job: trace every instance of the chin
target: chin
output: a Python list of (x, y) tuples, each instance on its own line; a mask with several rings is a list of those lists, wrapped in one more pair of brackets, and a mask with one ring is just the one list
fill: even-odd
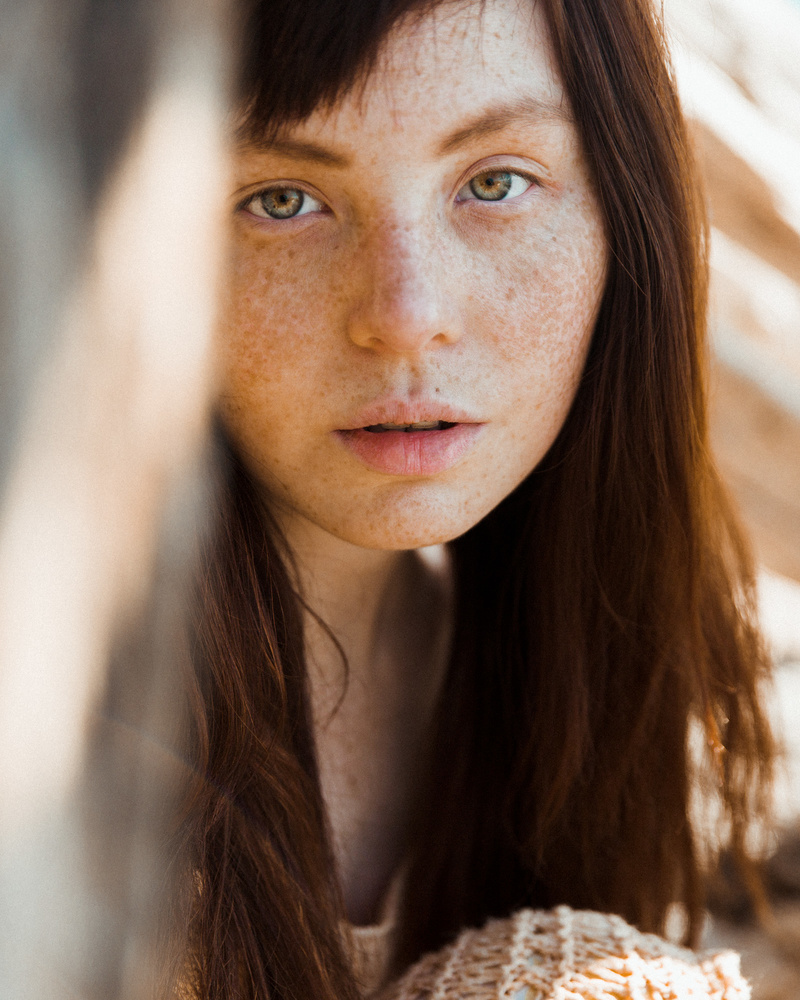
[(391, 551), (408, 551), (443, 544), (458, 537), (469, 529), (442, 529), (437, 526), (436, 530), (420, 530), (419, 526), (405, 525), (395, 525), (389, 531), (377, 527), (372, 531), (371, 526), (365, 530), (339, 533), (339, 537), (343, 540), (363, 548)]
[(473, 503), (463, 500), (448, 499), (422, 501), (409, 499), (405, 502), (391, 504), (358, 512), (352, 511), (344, 518), (323, 525), (329, 532), (350, 543), (365, 548), (387, 550), (411, 550), (446, 543), (464, 534), (482, 519), (497, 504)]

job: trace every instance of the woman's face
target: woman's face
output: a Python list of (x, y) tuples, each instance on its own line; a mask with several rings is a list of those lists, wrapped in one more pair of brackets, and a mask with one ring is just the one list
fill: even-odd
[(542, 458), (565, 420), (581, 375), (604, 283), (606, 252), (602, 220), (576, 130), (555, 66), (543, 17), (521, 0), (488, 0), (482, 17), (477, 3), (442, 4), (420, 22), (396, 29), (366, 87), (282, 133), (270, 146), (246, 145), (236, 150), (230, 268), (219, 333), (222, 376), (221, 413), (231, 436), (290, 532), (293, 522), (308, 522), (356, 545), (387, 549), (411, 548), (451, 539), (468, 530), (512, 491)]

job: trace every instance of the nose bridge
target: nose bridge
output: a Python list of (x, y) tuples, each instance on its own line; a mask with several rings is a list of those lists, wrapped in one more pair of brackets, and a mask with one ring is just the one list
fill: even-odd
[(433, 344), (442, 344), (458, 338), (454, 304), (449, 301), (446, 284), (440, 272), (441, 255), (435, 237), (424, 220), (394, 217), (379, 220), (364, 234), (360, 264), (363, 270), (362, 294), (353, 311), (350, 335), (360, 345), (402, 352), (414, 352)]
[(393, 222), (379, 228), (372, 242), (371, 255), (374, 262), (373, 287), (378, 296), (384, 298), (390, 303), (396, 298), (403, 299), (407, 292), (416, 292), (417, 299), (432, 278), (430, 249), (426, 245), (426, 238), (420, 227), (409, 220), (405, 223)]

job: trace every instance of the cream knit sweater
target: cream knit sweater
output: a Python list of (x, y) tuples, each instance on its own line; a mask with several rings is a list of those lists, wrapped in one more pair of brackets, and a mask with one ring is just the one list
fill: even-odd
[(640, 933), (616, 916), (561, 907), (551, 911), (521, 910), (508, 919), (490, 921), (480, 930), (464, 930), (452, 944), (419, 960), (397, 980), (380, 988), (388, 959), (392, 929), (390, 920), (376, 927), (353, 930), (354, 964), (365, 993), (372, 1000), (750, 1000), (750, 988), (739, 973), (739, 959), (735, 953), (699, 954), (674, 945), (654, 935)]
[[(384, 903), (380, 923), (369, 927), (342, 926), (351, 949), (354, 971), (367, 1000), (750, 1000), (750, 988), (739, 972), (739, 957), (734, 952), (698, 953), (674, 945), (655, 935), (640, 933), (617, 916), (561, 906), (553, 910), (520, 910), (509, 918), (489, 921), (482, 929), (464, 930), (451, 945), (421, 958), (394, 981), (386, 983), (401, 880), (395, 879)], [(174, 1000), (200, 1000), (188, 974), (176, 988)]]

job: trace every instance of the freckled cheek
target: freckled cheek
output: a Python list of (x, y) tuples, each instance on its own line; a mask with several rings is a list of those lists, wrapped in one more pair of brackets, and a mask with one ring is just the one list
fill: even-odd
[(502, 402), (500, 410), (509, 419), (508, 428), (521, 451), (522, 463), (535, 463), (548, 447), (566, 417), (583, 370), (605, 278), (605, 244), (596, 226), (551, 240), (531, 242), (506, 264), (502, 286), (481, 297), (481, 323), (485, 333), (485, 369), (495, 371), (495, 390)]
[(226, 286), (227, 290), (218, 325), (218, 357), (226, 383), (257, 383), (262, 390), (275, 387), (290, 377), (293, 382), (302, 381), (304, 366), (317, 367), (330, 342), (336, 289), (311, 269), (286, 259), (286, 255), (241, 252), (232, 262)]
[(583, 363), (596, 316), (605, 277), (605, 246), (597, 227), (581, 226), (575, 234), (554, 234), (549, 238), (539, 238), (517, 247), (514, 255), (498, 271), (494, 288), (485, 288), (479, 304), (493, 349), (509, 362), (542, 372), (558, 369), (571, 370)]

